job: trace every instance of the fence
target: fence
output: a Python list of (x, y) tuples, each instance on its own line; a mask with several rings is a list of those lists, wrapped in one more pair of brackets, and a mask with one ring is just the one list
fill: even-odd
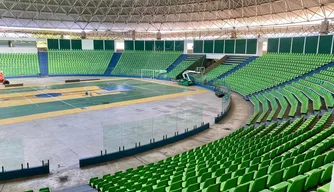
[(104, 127), (104, 148), (101, 152), (101, 154), (97, 156), (80, 159), (79, 163), (80, 167), (84, 167), (112, 161), (147, 151), (173, 143), (194, 135), (209, 128), (209, 124), (203, 124), (203, 110), (201, 106), (192, 107), (184, 106), (182, 108), (178, 108), (175, 112), (142, 120), (133, 121), (126, 123), (117, 124)]
[(208, 89), (213, 90), (218, 97), (221, 97), (221, 111), (215, 118), (215, 123), (217, 123), (223, 119), (227, 114), (230, 108), (231, 100), (231, 87), (225, 82), (224, 82), (218, 86), (219, 85), (214, 85), (210, 83), (206, 82), (204, 83), (195, 81), (197, 86), (198, 85), (204, 87)]

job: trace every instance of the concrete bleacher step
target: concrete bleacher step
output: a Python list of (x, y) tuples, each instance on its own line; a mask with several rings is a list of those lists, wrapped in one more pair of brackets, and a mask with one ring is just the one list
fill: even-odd
[(96, 192), (97, 190), (88, 185), (79, 185), (81, 186), (77, 186), (69, 188), (64, 189), (62, 190), (58, 190), (54, 192)]
[(249, 58), (249, 57), (238, 58), (232, 57), (227, 58), (230, 60), (245, 60)]
[(49, 74), (48, 69), (48, 53), (46, 52), (38, 52), (38, 58), (40, 70), (40, 75), (45, 76)]
[(325, 122), (324, 128), (328, 128), (329, 127), (333, 124), (334, 120), (334, 115), (332, 114), (331, 116), (326, 123)]
[(249, 59), (247, 58), (229, 58), (225, 61), (243, 61)]
[(225, 62), (222, 64), (228, 65), (239, 64), (241, 62)]
[(224, 64), (240, 64), (244, 62), (251, 57), (247, 56), (227, 56), (227, 58), (224, 62)]
[(122, 53), (115, 52), (114, 54), (113, 52), (113, 55), (109, 63), (107, 68), (106, 69), (104, 73), (104, 75), (110, 75), (113, 69), (114, 69), (118, 62), (122, 54)]
[(192, 55), (189, 56), (188, 54), (188, 57), (184, 60), (189, 61), (196, 61), (202, 57), (202, 55), (190, 56)]

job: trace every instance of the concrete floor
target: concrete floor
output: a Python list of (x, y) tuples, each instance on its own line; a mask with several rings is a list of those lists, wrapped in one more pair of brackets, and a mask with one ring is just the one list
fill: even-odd
[[(17, 155), (17, 159), (28, 159), (37, 164), (43, 159), (50, 159), (51, 163), (51, 174), (43, 177), (20, 181), (16, 181), (0, 184), (0, 188), (2, 192), (11, 191), (22, 191), (30, 189), (36, 190), (43, 187), (50, 187), (53, 189), (61, 189), (88, 183), (89, 178), (102, 175), (153, 162), (172, 156), (228, 135), (230, 132), (243, 126), (251, 116), (253, 112), (253, 108), (250, 102), (245, 101), (239, 94), (232, 93), (232, 105), (229, 113), (221, 123), (213, 125), (212, 123), (215, 115), (220, 111), (220, 99), (215, 96), (212, 92), (201, 94), (184, 97), (122, 107), (122, 109), (118, 109), (118, 115), (111, 118), (107, 115), (112, 113), (116, 108), (56, 117), (17, 124), (1, 126), (0, 131), (1, 138), (7, 138), (18, 133), (24, 133), (16, 140), (11, 140), (17, 145), (14, 145), (21, 155)], [(109, 143), (103, 142), (108, 138), (110, 134), (109, 130), (115, 123), (128, 124), (128, 118), (123, 118), (131, 112), (131, 116), (140, 116), (139, 120), (148, 118), (155, 119), (153, 116), (160, 116), (168, 112), (180, 110), (184, 105), (191, 108), (200, 106), (199, 110), (202, 116), (197, 118), (198, 123), (203, 122), (210, 122), (212, 125), (210, 129), (191, 138), (185, 140), (162, 148), (103, 165), (84, 169), (78, 169), (78, 159), (94, 155), (98, 155), (101, 149), (106, 148), (110, 151), (117, 150), (118, 146), (115, 147), (116, 143)], [(78, 78), (79, 77), (61, 78), (26, 79), (25, 82), (34, 84), (39, 83), (41, 84), (63, 82), (64, 79)], [(174, 130), (165, 130), (168, 135), (172, 134), (175, 130), (182, 131), (183, 127), (179, 126)], [(128, 142), (120, 142), (127, 147), (131, 147), (134, 143)], [(157, 130), (155, 137), (158, 137), (164, 130)], [(13, 79), (12, 82), (21, 82), (21, 80)], [(12, 153), (7, 155), (14, 157)], [(123, 138), (124, 141), (130, 138)], [(117, 144), (122, 140), (118, 139)], [(142, 139), (148, 139), (144, 136)], [(20, 137), (23, 142), (21, 144)]]

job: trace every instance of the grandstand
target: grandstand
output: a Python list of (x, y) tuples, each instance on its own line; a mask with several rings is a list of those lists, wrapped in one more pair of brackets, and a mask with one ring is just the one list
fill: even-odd
[[(175, 191), (294, 191), (327, 190), (331, 179), (334, 157), (333, 152), (334, 108), (334, 76), (333, 55), (326, 54), (268, 53), (256, 58), (228, 56), (224, 61), (218, 60), (210, 70), (195, 80), (202, 86), (221, 86), (227, 84), (231, 86), (232, 90), (242, 95), (253, 104), (254, 109), (245, 126), (238, 129), (227, 136), (177, 155), (152, 163), (90, 178), (89, 185), (92, 190), (105, 191), (155, 191), (160, 192)], [(165, 77), (175, 79), (179, 78), (183, 71), (204, 65), (203, 55), (188, 55), (173, 51), (126, 51), (120, 54), (107, 50), (50, 50), (47, 54), (47, 67), (49, 75), (108, 75), (141, 77), (150, 75), (151, 70), (167, 70)], [(27, 76), (42, 72), (43, 61), (41, 56), (32, 54), (2, 54), (3, 66), (4, 71), (12, 76)], [(31, 63), (31, 68), (23, 66), (22, 62)], [(50, 188), (43, 186), (40, 191), (50, 191)]]
[(333, 146), (334, 116), (330, 113), (326, 113), (320, 118), (316, 115), (308, 117), (305, 121), (305, 117), (298, 118), (292, 122), (288, 121), (280, 124), (274, 123), (268, 126), (263, 125), (257, 128), (253, 126), (239, 130), (222, 139), (213, 142), (156, 163), (129, 169), (106, 175), (100, 178), (96, 177), (90, 179), (89, 184), (100, 191), (110, 191), (122, 189), (127, 191), (231, 191), (302, 191), (326, 184), (330, 181), (334, 158), (333, 151), (327, 151)]
[[(293, 117), (299, 114), (305, 114), (312, 111), (319, 111), (322, 109), (332, 109), (334, 106), (333, 90), (334, 86), (334, 82), (330, 75), (331, 73), (332, 67), (327, 67), (329, 68), (321, 70), (318, 72), (314, 72), (313, 74), (304, 76), (301, 78), (288, 84), (280, 86), (280, 87), (267, 90), (262, 93), (256, 94), (255, 93), (256, 97), (252, 96), (251, 100), (255, 107), (254, 114), (247, 124), (249, 124), (255, 120), (256, 116), (258, 116), (256, 122), (258, 123), (264, 121), (263, 117), (269, 113), (268, 117), (266, 120), (271, 121), (276, 113), (277, 114), (276, 118), (280, 119), (288, 117)], [(260, 94), (274, 95), (276, 99), (270, 98), (265, 99), (261, 101), (258, 97), (262, 95)], [(316, 77), (320, 74), (328, 74), (326, 75), (320, 75), (325, 79), (321, 80)], [(281, 106), (279, 112), (278, 109), (276, 98)], [(269, 102), (271, 107), (271, 111), (269, 112), (268, 103)], [(259, 109), (262, 108), (260, 116)], [(262, 103), (260, 107), (260, 102)]]
[[(0, 167), (1, 192), (188, 192), (334, 192), (334, 2), (327, 0), (290, 0), (168, 1), (162, 0), (94, 1), (90, 0), (70, 1), (24, 1), (7, 0), (0, 3), (2, 11), (0, 29)], [(188, 70), (202, 73), (189, 72), (187, 79), (181, 75)]]
[(162, 52), (142, 51), (128, 51), (123, 53), (119, 61), (114, 69), (111, 74), (122, 75), (135, 75), (139, 76), (142, 75), (146, 76), (150, 76), (152, 74), (148, 71), (145, 71), (143, 75), (142, 73), (142, 69), (161, 70), (165, 70), (182, 54), (178, 52)]
[[(302, 54), (282, 54), (270, 53), (262, 56), (241, 69), (224, 79), (226, 83), (230, 84), (233, 89), (238, 92), (245, 96), (251, 94), (267, 89), (268, 89), (287, 81), (292, 80), (302, 75), (318, 68), (332, 61), (334, 56), (330, 55), (324, 55)], [(246, 85), (251, 84), (251, 87)]]
[(37, 54), (27, 53), (19, 53), (15, 54), (7, 53), (3, 53), (5, 54), (0, 54), (0, 63), (1, 70), (6, 71), (7, 76), (24, 76), (39, 75), (40, 72), (39, 67)]
[(111, 59), (112, 55), (109, 51), (105, 51), (95, 50), (94, 51), (76, 50), (71, 51), (65, 50), (52, 50), (48, 52), (49, 72), (51, 75), (68, 74), (93, 74), (100, 75), (104, 73)]

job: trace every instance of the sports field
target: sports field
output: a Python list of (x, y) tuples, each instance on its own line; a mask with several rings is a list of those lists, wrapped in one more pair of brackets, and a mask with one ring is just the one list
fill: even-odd
[(155, 82), (135, 79), (105, 79), (97, 81), (73, 83), (31, 86), (27, 86), (19, 88), (4, 88), (0, 89), (0, 124), (8, 124), (12, 123), (57, 116), (107, 108), (159, 100), (163, 99), (172, 98), (206, 92), (205, 90), (198, 90), (191, 88), (182, 87), (175, 85), (166, 84), (156, 81)]

